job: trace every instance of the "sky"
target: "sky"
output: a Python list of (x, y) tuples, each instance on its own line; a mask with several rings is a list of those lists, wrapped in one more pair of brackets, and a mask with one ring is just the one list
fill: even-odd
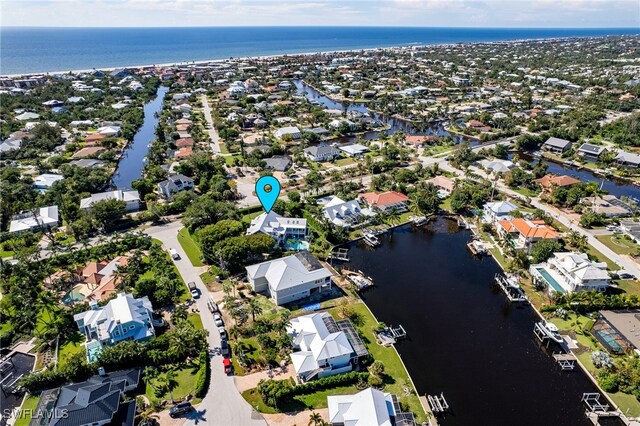
[(5, 26), (90, 27), (178, 27), (201, 26), (410, 26), (433, 27), (601, 27), (640, 27), (640, 0), (262, 0), (0, 0), (0, 23)]

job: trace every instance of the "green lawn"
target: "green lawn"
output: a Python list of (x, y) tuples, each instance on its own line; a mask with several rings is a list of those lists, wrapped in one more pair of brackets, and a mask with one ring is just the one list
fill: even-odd
[(629, 255), (635, 253), (640, 249), (640, 245), (634, 242), (629, 238), (625, 236), (619, 235), (613, 234), (615, 235), (604, 235), (596, 236), (596, 238), (614, 252), (618, 254), (625, 255)]
[(211, 266), (211, 271), (205, 272), (200, 274), (200, 278), (210, 291), (216, 292), (222, 290), (222, 285), (216, 281), (216, 275), (220, 274), (215, 266)]
[(608, 394), (614, 402), (627, 417), (640, 417), (640, 402), (632, 395), (627, 394), (620, 392), (614, 393), (608, 393)]
[(448, 212), (453, 213), (453, 210), (452, 210), (450, 197), (449, 197), (445, 199), (440, 203), (440, 208)]
[(85, 353), (85, 348), (82, 344), (84, 340), (83, 334), (76, 332), (69, 340), (65, 342), (61, 342), (58, 351), (58, 365), (59, 367), (65, 364), (71, 357), (77, 353)]
[(262, 214), (264, 212), (261, 210), (251, 213), (248, 213), (242, 216), (241, 222), (250, 223), (251, 221), (252, 220)]
[(257, 391), (257, 388), (253, 388), (242, 392), (243, 398), (257, 411), (261, 413), (270, 414), (274, 414), (278, 412), (273, 408), (264, 404), (260, 396)]
[[(195, 360), (191, 365), (186, 365), (179, 368), (175, 369), (175, 376), (178, 386), (173, 391), (173, 395), (174, 399), (181, 399), (185, 397), (189, 394), (194, 394), (198, 368), (198, 364)], [(161, 385), (164, 373), (159, 373), (158, 379), (146, 380), (145, 378), (145, 389), (144, 393), (151, 403), (162, 400), (169, 400), (169, 393), (167, 392), (159, 397), (155, 395), (155, 390), (152, 385)]]
[(355, 163), (355, 160), (352, 158), (342, 158), (335, 161), (335, 165), (339, 167), (350, 165)]
[(623, 290), (625, 293), (640, 296), (640, 282), (633, 280), (616, 280), (615, 282), (619, 288)]
[(220, 152), (223, 154), (228, 154), (229, 152), (225, 143), (224, 142), (220, 142)]
[(198, 267), (204, 266), (201, 259), (202, 255), (200, 249), (193, 239), (193, 238), (189, 233), (187, 228), (182, 228), (178, 234), (178, 240), (183, 249), (186, 253), (193, 266)]
[(12, 251), (0, 250), (0, 256), (1, 258), (5, 258), (10, 257), (14, 255), (14, 251)]
[(587, 245), (586, 249), (586, 253), (591, 257), (596, 258), (598, 262), (606, 262), (608, 270), (617, 270), (621, 268), (614, 262), (597, 250), (590, 245)]
[(188, 313), (188, 319), (196, 329), (201, 330), (203, 329), (203, 325), (202, 320), (199, 314), (197, 313)]
[(539, 192), (538, 191), (534, 191), (528, 188), (514, 188), (513, 190), (518, 193), (526, 197), (533, 197), (537, 196)]
[(38, 402), (41, 396), (37, 395), (29, 395), (24, 401), (21, 408), (23, 415), (21, 415), (15, 420), (14, 426), (28, 426), (30, 422), (31, 418), (31, 413), (34, 412), (37, 407)]

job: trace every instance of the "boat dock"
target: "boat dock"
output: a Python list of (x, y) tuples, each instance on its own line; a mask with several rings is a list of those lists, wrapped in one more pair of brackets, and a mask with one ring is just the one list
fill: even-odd
[(389, 326), (380, 331), (376, 333), (377, 338), (379, 343), (384, 346), (390, 346), (394, 344), (399, 340), (406, 337), (407, 333), (401, 324), (397, 327)]
[(380, 245), (380, 242), (376, 235), (372, 233), (365, 233), (363, 236), (363, 240), (368, 246), (373, 247)]
[(343, 269), (342, 273), (347, 279), (357, 286), (358, 290), (362, 290), (369, 287), (373, 286), (373, 279), (363, 274), (362, 271), (351, 271), (347, 269)]
[(470, 250), (473, 255), (487, 255), (489, 254), (489, 250), (492, 246), (490, 244), (480, 240), (473, 240), (467, 244), (467, 248)]
[(441, 414), (445, 413), (449, 410), (449, 406), (445, 398), (443, 392), (439, 395), (425, 395), (428, 402), (429, 406), (431, 410), (434, 414)]
[(428, 222), (428, 218), (424, 216), (410, 216), (408, 219), (416, 226), (420, 226)]
[(349, 262), (350, 260), (348, 256), (348, 248), (338, 248), (331, 253), (329, 257), (329, 260), (337, 260), (345, 262)]
[(575, 367), (575, 364), (577, 360), (573, 353), (554, 353), (553, 356), (556, 361), (563, 371), (573, 371)]
[(500, 287), (506, 295), (509, 301), (514, 303), (519, 302), (528, 302), (524, 292), (518, 286), (517, 282), (514, 283), (510, 278), (502, 274), (495, 274), (495, 281)]
[(561, 344), (565, 341), (562, 338), (557, 332), (557, 330), (551, 330), (550, 327), (554, 325), (552, 324), (541, 321), (535, 323), (534, 328), (534, 334), (542, 343), (546, 342), (547, 347), (551, 341)]

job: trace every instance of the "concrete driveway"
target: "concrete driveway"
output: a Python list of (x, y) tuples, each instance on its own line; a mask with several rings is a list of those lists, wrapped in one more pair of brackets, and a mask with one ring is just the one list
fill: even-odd
[(220, 353), (220, 337), (211, 314), (206, 305), (208, 298), (213, 296), (207, 289), (200, 278), (200, 268), (193, 267), (177, 239), (178, 231), (184, 226), (179, 222), (172, 222), (166, 225), (154, 226), (146, 229), (145, 233), (161, 241), (165, 249), (174, 248), (178, 253), (181, 259), (174, 261), (185, 282), (195, 282), (202, 295), (196, 301), (204, 327), (209, 333), (207, 340), (211, 356), (211, 378), (209, 390), (202, 402), (196, 406), (196, 410), (186, 417), (183, 424), (188, 425), (201, 424), (205, 425), (236, 426), (248, 426), (267, 425), (262, 415), (254, 410), (242, 397), (236, 388), (233, 377), (225, 375), (222, 363), (223, 358)]

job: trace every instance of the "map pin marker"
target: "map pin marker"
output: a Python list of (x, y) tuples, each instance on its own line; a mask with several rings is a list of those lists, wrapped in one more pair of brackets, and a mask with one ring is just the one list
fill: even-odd
[(279, 195), (281, 188), (279, 181), (273, 176), (263, 176), (256, 182), (255, 189), (257, 196), (265, 211), (268, 213), (270, 212), (273, 206)]

